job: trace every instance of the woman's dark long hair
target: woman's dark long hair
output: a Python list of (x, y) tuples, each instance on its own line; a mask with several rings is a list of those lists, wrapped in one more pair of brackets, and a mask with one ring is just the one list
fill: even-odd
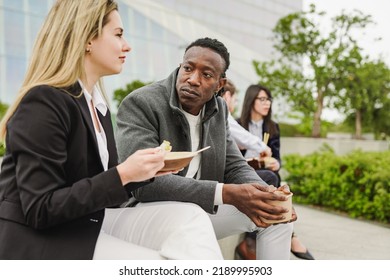
[[(248, 130), (249, 126), (249, 122), (251, 121), (251, 112), (257, 97), (260, 91), (266, 92), (268, 98), (273, 98), (269, 89), (261, 85), (253, 84), (248, 87), (246, 91), (244, 99), (241, 113), (240, 122), (243, 127)], [(268, 114), (264, 118), (264, 124), (268, 131), (271, 137), (277, 132), (276, 125), (274, 121), (272, 121), (272, 105)]]

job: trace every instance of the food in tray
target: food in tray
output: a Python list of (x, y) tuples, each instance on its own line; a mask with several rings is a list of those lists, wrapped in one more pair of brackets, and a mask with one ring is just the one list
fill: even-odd
[(172, 150), (172, 147), (169, 141), (165, 140), (163, 140), (162, 144), (160, 146), (164, 151), (169, 152)]
[(248, 164), (252, 167), (257, 170), (257, 169), (268, 168), (271, 164), (278, 160), (272, 157), (263, 157), (259, 158), (257, 157), (255, 158), (250, 158), (246, 159)]

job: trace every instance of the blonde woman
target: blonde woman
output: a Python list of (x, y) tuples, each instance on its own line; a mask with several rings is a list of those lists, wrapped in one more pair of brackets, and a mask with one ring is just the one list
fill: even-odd
[[(164, 152), (157, 148), (140, 150), (131, 155), (121, 164), (117, 165), (117, 154), (110, 114), (100, 81), (103, 76), (119, 73), (131, 48), (123, 37), (123, 27), (116, 2), (107, 0), (58, 0), (49, 13), (37, 38), (25, 79), (16, 100), (1, 123), (1, 137), (5, 139), (6, 151), (0, 176), (0, 259), (194, 259), (198, 258), (221, 259), (221, 254), (209, 218), (199, 207), (188, 204), (172, 204), (134, 208), (114, 208), (128, 200), (130, 192), (142, 186), (148, 187), (145, 181), (157, 175), (163, 175), (173, 172), (157, 173), (164, 165)], [(166, 220), (171, 224), (169, 228), (165, 226)]]

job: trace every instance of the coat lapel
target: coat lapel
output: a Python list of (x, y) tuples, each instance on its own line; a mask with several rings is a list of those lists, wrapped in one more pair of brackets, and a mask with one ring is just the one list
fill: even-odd
[[(96, 109), (98, 117), (105, 132), (107, 140), (107, 148), (109, 153), (109, 157), (108, 168), (118, 165), (118, 159), (116, 146), (114, 136), (113, 127), (112, 125), (110, 112), (108, 109), (106, 116), (104, 116)], [(75, 97), (76, 102), (80, 109), (85, 124), (91, 137), (93, 140), (91, 144), (95, 150), (98, 156), (100, 157), (99, 152), (98, 144), (95, 133), (94, 125), (92, 120), (87, 102), (84, 96), (82, 95), (79, 97)], [(78, 96), (82, 90), (80, 85), (77, 81), (72, 87), (67, 90), (75, 96)]]
[[(79, 93), (83, 92), (80, 85), (77, 81), (74, 85), (67, 89), (67, 91), (75, 96), (74, 100), (79, 107), (84, 123), (87, 128), (89, 135), (92, 140), (90, 144), (96, 152), (99, 157), (99, 152), (98, 145), (92, 120), (87, 102), (84, 95)], [(101, 166), (103, 170), (103, 166), (101, 165)]]

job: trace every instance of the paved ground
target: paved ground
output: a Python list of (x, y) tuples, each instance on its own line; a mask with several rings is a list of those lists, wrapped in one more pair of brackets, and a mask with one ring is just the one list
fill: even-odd
[[(307, 206), (295, 205), (294, 206), (299, 218), (295, 224), (294, 231), (298, 235), (300, 240), (307, 246), (314, 257), (318, 260), (390, 260), (390, 226), (388, 227), (347, 217)], [(221, 248), (225, 259), (234, 259), (234, 249), (243, 236), (236, 235), (220, 240)], [(292, 254), (291, 255), (291, 260), (300, 260)]]
[[(294, 230), (302, 242), (307, 246), (314, 257), (319, 260), (390, 260), (390, 227), (387, 227), (373, 223), (358, 220), (306, 206), (298, 205), (294, 205), (296, 211), (298, 215), (298, 220), (295, 224)], [(292, 260), (296, 258), (292, 254)]]

